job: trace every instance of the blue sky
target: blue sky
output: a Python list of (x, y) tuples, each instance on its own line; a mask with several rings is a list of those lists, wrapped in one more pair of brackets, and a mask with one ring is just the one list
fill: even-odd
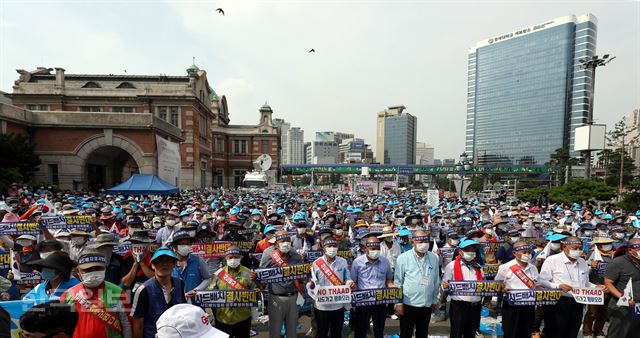
[[(597, 121), (611, 125), (625, 114), (640, 106), (640, 2), (635, 0), (615, 1), (420, 1), (389, 0), (381, 1), (330, 0), (268, 1), (239, 0), (207, 1), (26, 1), (0, 0), (0, 90), (10, 92), (18, 68), (31, 70), (38, 66), (63, 67), (70, 73), (112, 73), (181, 75), (195, 57), (197, 66), (207, 71), (209, 80), (216, 92), (227, 96), (232, 122), (240, 124), (255, 123), (259, 117), (257, 109), (267, 100), (275, 114), (304, 129), (306, 139), (312, 139), (314, 131), (333, 130), (356, 133), (370, 144), (375, 144), (375, 114), (388, 106), (404, 104), (409, 112), (419, 117), (418, 140), (436, 145), (436, 158), (456, 157), (464, 150), (467, 50), (479, 40), (570, 14), (594, 13), (599, 21), (597, 52), (614, 54), (618, 58), (598, 72), (594, 115)], [(226, 16), (215, 13), (217, 7), (225, 8)], [(306, 53), (311, 48), (317, 49), (315, 54)]]

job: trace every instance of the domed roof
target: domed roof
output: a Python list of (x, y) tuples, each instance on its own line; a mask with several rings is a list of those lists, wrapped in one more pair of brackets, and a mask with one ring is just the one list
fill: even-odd
[(216, 92), (215, 92), (211, 86), (208, 86), (209, 94), (208, 98), (209, 98), (210, 101), (217, 101), (219, 97), (218, 97)]
[(187, 74), (190, 74), (195, 72), (199, 70), (201, 70), (194, 64), (191, 65), (191, 66), (186, 69)]
[(259, 111), (261, 112), (265, 111), (265, 112), (269, 111), (267, 112), (272, 112), (272, 108), (265, 102), (265, 104), (260, 107)]

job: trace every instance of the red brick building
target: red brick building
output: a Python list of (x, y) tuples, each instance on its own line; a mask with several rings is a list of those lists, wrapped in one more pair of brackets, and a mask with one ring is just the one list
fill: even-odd
[[(235, 187), (242, 181), (237, 178), (252, 167), (252, 161), (262, 153), (268, 153), (274, 160), (274, 169), (278, 167), (279, 133), (271, 121), (272, 109), (266, 105), (259, 109), (259, 123), (254, 126), (231, 125), (226, 97), (217, 95), (208, 82), (206, 72), (193, 65), (187, 69), (187, 76), (145, 75), (124, 75), (66, 74), (63, 68), (40, 68), (31, 72), (18, 70), (20, 77), (15, 82), (12, 93), (7, 95), (12, 102), (0, 102), (0, 133), (27, 133), (37, 144), (36, 151), (43, 162), (34, 178), (38, 182), (54, 184), (65, 189), (92, 189), (107, 188), (124, 180), (135, 172), (159, 174), (165, 170), (167, 156), (176, 160), (175, 183), (182, 188)], [(164, 152), (159, 161), (157, 138), (178, 144), (179, 154)]]

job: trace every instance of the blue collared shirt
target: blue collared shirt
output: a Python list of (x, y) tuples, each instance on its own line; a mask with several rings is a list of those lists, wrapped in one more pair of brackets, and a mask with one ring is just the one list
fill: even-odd
[[(397, 259), (394, 280), (394, 284), (402, 289), (403, 293), (403, 304), (418, 307), (428, 307), (437, 304), (440, 282), (438, 257), (430, 251), (426, 253), (421, 261), (413, 249), (400, 255)], [(423, 275), (426, 281), (426, 285), (422, 283)]]
[(376, 289), (381, 288), (386, 288), (386, 280), (393, 280), (393, 274), (388, 260), (384, 257), (379, 257), (376, 261), (372, 262), (369, 261), (366, 254), (359, 256), (353, 261), (351, 269), (351, 278), (357, 285), (358, 290)]

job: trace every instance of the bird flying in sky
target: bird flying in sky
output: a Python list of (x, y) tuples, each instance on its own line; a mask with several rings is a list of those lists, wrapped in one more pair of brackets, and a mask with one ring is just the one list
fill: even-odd
[(311, 49), (310, 48), (309, 53), (315, 53), (315, 49)]
[(217, 8), (216, 11), (224, 16), (225, 14), (223, 9), (221, 8)]

